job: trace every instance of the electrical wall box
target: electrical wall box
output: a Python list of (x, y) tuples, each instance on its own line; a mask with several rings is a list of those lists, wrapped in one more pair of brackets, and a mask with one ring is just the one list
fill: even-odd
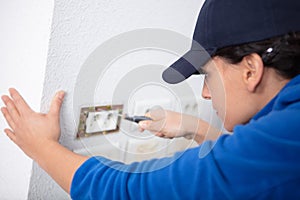
[(104, 105), (104, 106), (82, 107), (80, 113), (79, 125), (77, 134), (77, 138), (84, 137), (88, 137), (93, 135), (106, 134), (107, 134), (119, 131), (121, 118), (123, 110), (123, 105)]

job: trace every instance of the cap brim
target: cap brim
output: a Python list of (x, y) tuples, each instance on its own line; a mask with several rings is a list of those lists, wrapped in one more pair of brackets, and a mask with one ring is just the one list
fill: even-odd
[(194, 74), (203, 74), (201, 67), (205, 65), (211, 58), (211, 56), (213, 52), (209, 52), (204, 50), (190, 50), (174, 63), (170, 66), (163, 72), (162, 77), (164, 81), (171, 84), (175, 84), (183, 81), (189, 77)]

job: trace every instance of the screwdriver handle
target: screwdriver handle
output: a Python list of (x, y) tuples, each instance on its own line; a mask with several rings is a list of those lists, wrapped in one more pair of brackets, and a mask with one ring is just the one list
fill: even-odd
[(141, 121), (149, 120), (153, 120), (149, 117), (143, 116), (131, 116), (133, 117), (126, 116), (125, 119), (131, 121), (138, 123)]

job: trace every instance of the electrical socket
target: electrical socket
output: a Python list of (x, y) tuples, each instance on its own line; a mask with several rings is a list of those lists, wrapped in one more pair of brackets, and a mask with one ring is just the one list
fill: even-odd
[(117, 141), (119, 142), (114, 142), (112, 143), (108, 142), (104, 144), (101, 145), (87, 146), (84, 148), (79, 149), (75, 149), (74, 152), (81, 155), (90, 156), (102, 156), (109, 159), (116, 161), (124, 162), (124, 157), (123, 152), (125, 152), (121, 150), (121, 142)]
[(180, 101), (178, 107), (179, 107), (179, 111), (177, 112), (180, 112), (184, 114), (192, 115), (198, 117), (199, 115), (199, 107), (200, 99), (198, 99), (194, 97), (189, 97), (188, 96), (180, 98)]
[(89, 114), (86, 120), (86, 132), (87, 134), (91, 134), (97, 132), (101, 132), (105, 131), (114, 130), (116, 129), (119, 115), (118, 110), (109, 111), (103, 112), (104, 111), (96, 112), (89, 112)]
[(152, 109), (157, 108), (159, 108), (171, 110), (173, 107), (173, 105), (170, 99), (153, 99), (149, 100), (138, 100), (134, 101), (134, 106), (133, 115), (139, 115), (143, 116), (144, 115), (149, 111)]
[(119, 104), (121, 105), (112, 105), (94, 106), (82, 107), (80, 111), (79, 125), (78, 126), (77, 138), (82, 137), (87, 137), (93, 135), (101, 134), (105, 134), (119, 131), (120, 117), (121, 114), (123, 109), (123, 105)]
[(166, 140), (161, 138), (153, 137), (155, 138), (145, 140), (133, 139), (128, 140), (127, 144), (126, 163), (131, 163), (133, 162), (147, 160), (153, 158), (158, 158), (165, 157), (167, 152)]

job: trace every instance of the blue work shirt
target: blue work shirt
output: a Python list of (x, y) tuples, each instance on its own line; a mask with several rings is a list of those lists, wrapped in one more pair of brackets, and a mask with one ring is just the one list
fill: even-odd
[(223, 135), (215, 141), (208, 141), (199, 146), (177, 154), (170, 158), (156, 159), (127, 165), (100, 157), (92, 157), (80, 166), (74, 175), (71, 187), (71, 198), (83, 200), (92, 199), (183, 199), (262, 199), (300, 199), (300, 75), (293, 79), (258, 113), (246, 125), (237, 125), (234, 129), (232, 135)]

